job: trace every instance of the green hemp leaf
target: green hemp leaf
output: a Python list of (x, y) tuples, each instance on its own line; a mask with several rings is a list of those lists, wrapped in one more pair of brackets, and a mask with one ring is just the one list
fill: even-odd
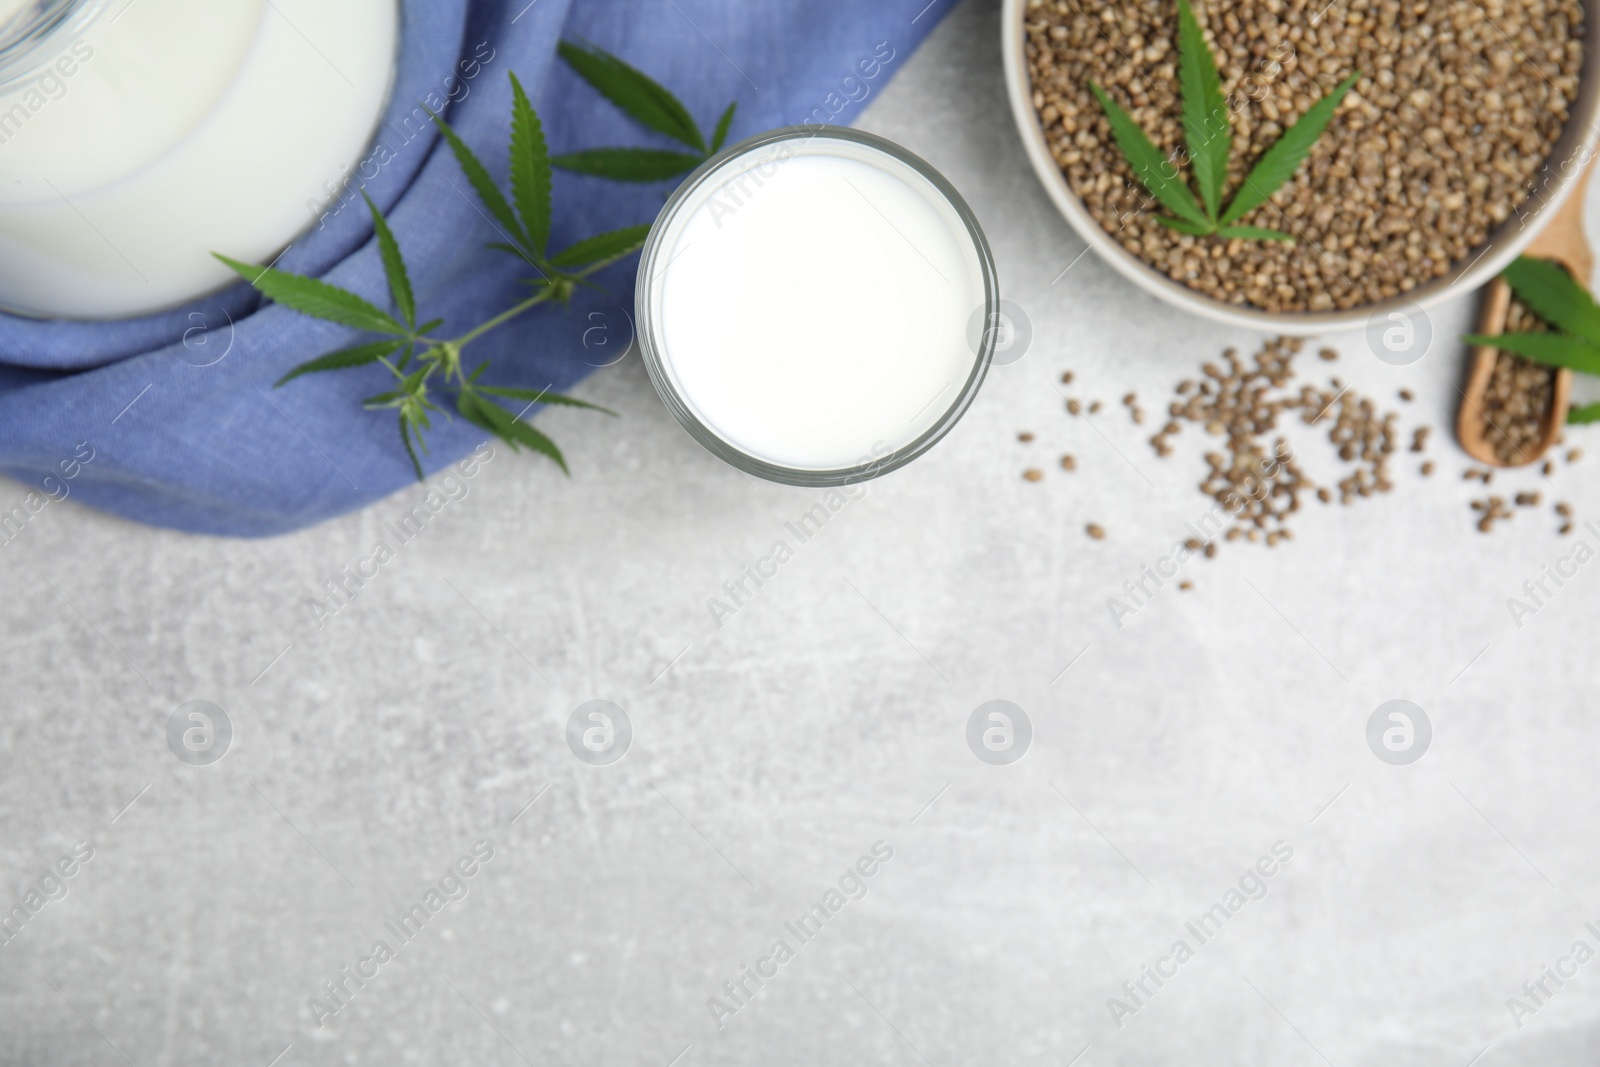
[(724, 144), (738, 103), (731, 103), (718, 120), (709, 144), (685, 106), (669, 91), (641, 71), (597, 48), (563, 41), (557, 46), (560, 57), (584, 80), (635, 121), (684, 145), (690, 152), (643, 148), (598, 148), (561, 155), (552, 160), (557, 168), (621, 181), (648, 182), (670, 179), (685, 174), (718, 152)]
[(1231, 117), (1216, 65), (1188, 0), (1177, 0), (1179, 31), (1179, 70), (1184, 129), (1189, 162), (1200, 196), (1198, 202), (1174, 160), (1164, 155), (1131, 117), (1099, 84), (1089, 83), (1110, 124), (1114, 139), (1137, 178), (1170, 215), (1157, 216), (1157, 221), (1171, 229), (1191, 235), (1260, 240), (1293, 241), (1293, 236), (1273, 228), (1237, 224), (1246, 214), (1263, 204), (1293, 175), (1326, 128), (1344, 98), (1363, 75), (1357, 70), (1314, 104), (1259, 158), (1224, 211), (1221, 204), (1231, 151)]
[[(1501, 273), (1518, 299), (1558, 332), (1522, 332), (1491, 335), (1469, 334), (1462, 338), (1467, 344), (1494, 347), (1548, 366), (1563, 367), (1591, 375), (1600, 375), (1600, 305), (1564, 268), (1549, 260), (1520, 256)], [(1569, 423), (1584, 424), (1600, 421), (1600, 403), (1571, 407), (1566, 418)]]

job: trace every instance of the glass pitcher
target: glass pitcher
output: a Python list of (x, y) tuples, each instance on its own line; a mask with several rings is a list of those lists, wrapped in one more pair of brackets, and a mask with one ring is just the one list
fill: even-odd
[(237, 280), (211, 253), (267, 263), (309, 225), (373, 136), (393, 83), (399, 26), (397, 0), (0, 0), (0, 310), (43, 318), (114, 319), (168, 309)]

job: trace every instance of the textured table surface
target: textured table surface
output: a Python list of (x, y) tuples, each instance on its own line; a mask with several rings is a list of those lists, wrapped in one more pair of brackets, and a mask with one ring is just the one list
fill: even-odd
[[(1600, 519), (1600, 498), (1584, 465), (1498, 478), (1496, 491), (1541, 490), (1546, 500), (1487, 538), (1475, 530), (1450, 433), (1469, 296), (1433, 313), (1434, 351), (1403, 369), (1378, 362), (1359, 333), (1333, 338), (1340, 362), (1300, 361), (1435, 427), (1432, 480), (1406, 454), (1389, 496), (1300, 515), (1294, 543), (1271, 550), (1231, 544), (1116, 627), (1105, 605), (1207, 510), (1193, 429), (1160, 461), (1118, 403), (1132, 389), (1153, 409), (1204, 360), (1259, 339), (1183, 317), (1140, 293), (1083, 250), (1030, 173), (1006, 110), (992, 0), (967, 0), (874, 102), (863, 124), (925, 155), (963, 191), (988, 229), (1006, 291), (1033, 324), (1027, 356), (994, 371), (970, 414), (935, 451), (850, 500), (720, 627), (707, 606), (822, 495), (748, 480), (696, 447), (660, 406), (635, 355), (580, 388), (620, 420), (552, 410), (539, 420), (566, 448), (575, 476), (500, 451), (473, 473), (402, 493), (360, 514), (275, 541), (206, 540), (136, 527), (67, 503), (49, 505), (0, 554), (0, 905), (27, 916), (0, 952), (0, 1063), (60, 1065), (424, 1063), (719, 1064), (954, 1064), (1591, 1065), (1600, 1057), (1600, 964), (1571, 957), (1576, 941), (1600, 949), (1600, 804), (1593, 685), (1600, 566), (1583, 566), (1519, 627), (1505, 602), (1572, 547), (1554, 534), (1553, 499)], [(1009, 767), (981, 763), (965, 741), (969, 715), (993, 698), (1014, 701), (1032, 721), (1031, 748)], [(573, 709), (599, 698), (627, 710), (632, 747), (608, 766), (581, 763), (566, 740)], [(1425, 709), (1433, 740), (1418, 762), (1393, 767), (1368, 749), (1368, 717), (1393, 698)], [(220, 763), (188, 765), (168, 745), (173, 709), (199, 699), (224, 708), (234, 734)], [(394, 551), (347, 604), (320, 593), (382, 540)], [(1059, 374), (1107, 408), (1093, 423), (1064, 415)], [(403, 543), (391, 527), (422, 502), (427, 523)], [(1299, 435), (1306, 462), (1329, 471), (1326, 441)], [(792, 926), (819, 903), (828, 919), (812, 937)], [(27, 487), (0, 481), (7, 510)]]

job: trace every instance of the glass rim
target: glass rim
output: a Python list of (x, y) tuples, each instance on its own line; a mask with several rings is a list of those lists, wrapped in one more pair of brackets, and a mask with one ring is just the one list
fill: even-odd
[[(978, 220), (957, 190), (927, 161), (884, 137), (847, 127), (821, 124), (778, 127), (727, 147), (698, 166), (669, 197), (652, 226), (642, 251), (635, 290), (635, 311), (642, 359), (656, 392), (677, 421), (700, 445), (737, 469), (773, 482), (805, 487), (834, 487), (867, 481), (904, 466), (928, 451), (954, 427), (975, 399), (990, 366), (997, 341), (997, 332), (986, 325), (995, 321), (1000, 302), (998, 279), (992, 253)], [(713, 173), (731, 160), (761, 148), (790, 140), (838, 139), (876, 149), (907, 166), (930, 183), (955, 212), (973, 246), (983, 279), (985, 328), (981, 332), (970, 373), (951, 404), (925, 431), (903, 446), (849, 466), (826, 469), (797, 468), (773, 463), (735, 446), (705, 423), (695, 412), (673, 382), (661, 353), (651, 298), (668, 225)]]
[(54, 43), (59, 35), (74, 35), (84, 32), (109, 5), (110, 0), (35, 0), (31, 8), (20, 11), (0, 27), (0, 94), (7, 94), (42, 72), (59, 53), (60, 47)]

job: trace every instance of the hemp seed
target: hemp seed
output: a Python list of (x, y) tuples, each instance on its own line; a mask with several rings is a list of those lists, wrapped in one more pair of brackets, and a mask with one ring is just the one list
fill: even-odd
[[(1493, 371), (1482, 402), (1484, 437), (1498, 459), (1509, 467), (1528, 463), (1541, 442), (1554, 398), (1555, 369), (1498, 349)], [(1508, 308), (1505, 332), (1548, 332), (1549, 325), (1514, 296)]]

